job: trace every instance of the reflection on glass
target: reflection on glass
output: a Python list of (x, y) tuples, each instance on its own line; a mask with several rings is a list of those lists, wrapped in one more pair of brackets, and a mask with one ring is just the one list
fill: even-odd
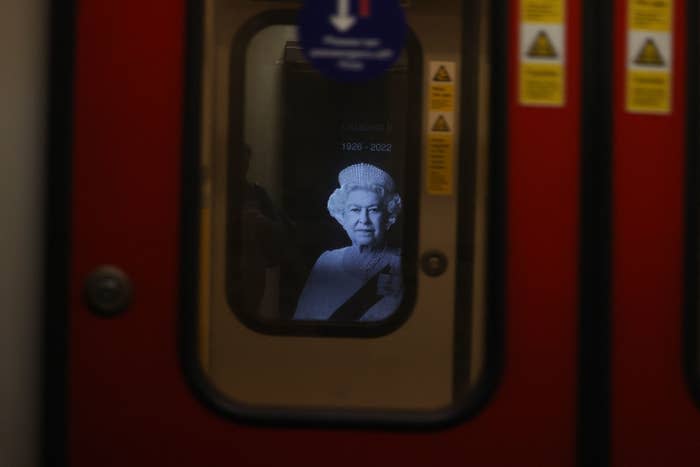
[(401, 198), (390, 175), (375, 166), (364, 163), (351, 166), (341, 171), (338, 178), (340, 186), (328, 199), (328, 212), (343, 227), (351, 242), (351, 246), (325, 251), (315, 263), (298, 302), (294, 318), (300, 320), (379, 321), (387, 318), (398, 308), (402, 297), (401, 264), (400, 250), (387, 245), (386, 233), (397, 220), (401, 207)]
[(244, 292), (236, 294), (236, 305), (240, 312), (250, 316), (257, 313), (265, 293), (268, 270), (280, 265), (285, 255), (289, 254), (292, 225), (271, 199), (265, 188), (249, 180), (248, 174), (252, 156), (250, 145), (242, 144), (238, 163), (231, 180), (232, 193), (230, 206), (232, 214), (231, 219), (233, 228), (236, 232), (237, 256), (236, 266), (233, 272), (234, 280)]

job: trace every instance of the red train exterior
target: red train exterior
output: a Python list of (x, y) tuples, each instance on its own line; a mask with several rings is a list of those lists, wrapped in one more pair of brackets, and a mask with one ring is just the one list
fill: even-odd
[[(518, 101), (519, 0), (491, 2), (495, 37), (494, 68), (502, 77), (500, 109), (506, 130), (501, 187), (504, 280), (501, 361), (498, 384), (477, 414), (438, 430), (364, 429), (250, 425), (229, 420), (200, 403), (188, 385), (181, 365), (179, 315), (181, 172), (186, 91), (188, 3), (184, 0), (122, 1), (75, 0), (74, 55), (71, 68), (72, 92), (71, 144), (60, 162), (70, 173), (56, 189), (71, 187), (62, 224), (69, 232), (68, 245), (52, 245), (66, 254), (67, 262), (54, 262), (53, 274), (67, 266), (66, 316), (59, 316), (60, 304), (48, 303), (49, 345), (48, 394), (45, 465), (96, 466), (317, 466), (453, 464), (483, 467), (605, 465), (614, 467), (697, 466), (696, 441), (700, 432), (700, 409), (694, 404), (683, 371), (684, 249), (689, 106), (687, 77), (698, 58), (688, 59), (688, 50), (697, 52), (697, 30), (687, 27), (686, 18), (699, 12), (695, 1), (674, 1), (674, 40), (673, 111), (665, 116), (634, 115), (624, 111), (626, 0), (616, 0), (608, 11), (604, 2), (566, 1), (565, 106), (552, 108), (522, 106)], [(116, 263), (130, 274), (135, 287), (135, 302), (126, 313), (110, 320), (93, 315), (84, 304), (84, 278), (98, 265)], [(595, 11), (610, 13), (610, 99), (595, 103), (598, 109), (610, 104), (609, 154), (597, 154), (596, 165), (587, 160), (588, 138), (601, 138), (601, 122), (591, 112), (592, 79), (604, 87), (606, 78), (590, 70), (605, 71), (605, 62), (591, 56), (596, 33)], [(610, 268), (610, 286), (585, 278), (590, 264)], [(584, 294), (600, 293), (609, 305), (587, 317)], [(604, 234), (587, 238), (584, 222), (594, 222), (609, 235), (610, 256), (606, 254)], [(611, 168), (611, 178), (600, 183), (590, 178), (594, 167)], [(593, 205), (582, 198), (601, 185), (609, 190)], [(601, 30), (597, 45), (604, 46), (605, 30)]]

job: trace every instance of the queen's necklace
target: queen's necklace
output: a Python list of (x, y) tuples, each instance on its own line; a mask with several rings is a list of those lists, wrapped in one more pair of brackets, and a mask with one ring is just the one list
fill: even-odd
[(371, 251), (367, 253), (360, 253), (353, 247), (348, 248), (344, 253), (342, 261), (343, 269), (350, 274), (362, 278), (363, 282), (369, 279), (379, 263), (385, 257), (386, 245), (379, 251)]

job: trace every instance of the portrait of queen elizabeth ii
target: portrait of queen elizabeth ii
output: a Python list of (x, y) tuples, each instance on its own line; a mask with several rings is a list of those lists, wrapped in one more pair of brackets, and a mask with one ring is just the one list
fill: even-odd
[(400, 249), (387, 246), (387, 233), (396, 222), (402, 207), (401, 198), (390, 175), (378, 167), (363, 162), (346, 168), (338, 174), (339, 187), (331, 194), (327, 205), (329, 214), (342, 226), (350, 242), (350, 246), (323, 252), (313, 267), (297, 303), (294, 319), (307, 321), (374, 322), (386, 319), (396, 311), (402, 301), (403, 292)]

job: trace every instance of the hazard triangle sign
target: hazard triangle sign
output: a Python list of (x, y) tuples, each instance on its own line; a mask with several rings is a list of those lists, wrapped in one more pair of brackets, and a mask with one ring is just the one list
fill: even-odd
[(557, 58), (558, 55), (550, 38), (545, 31), (540, 31), (535, 38), (527, 52), (527, 56), (533, 58)]
[(653, 66), (664, 66), (665, 62), (656, 44), (652, 38), (647, 38), (635, 59), (634, 63), (638, 65)]

